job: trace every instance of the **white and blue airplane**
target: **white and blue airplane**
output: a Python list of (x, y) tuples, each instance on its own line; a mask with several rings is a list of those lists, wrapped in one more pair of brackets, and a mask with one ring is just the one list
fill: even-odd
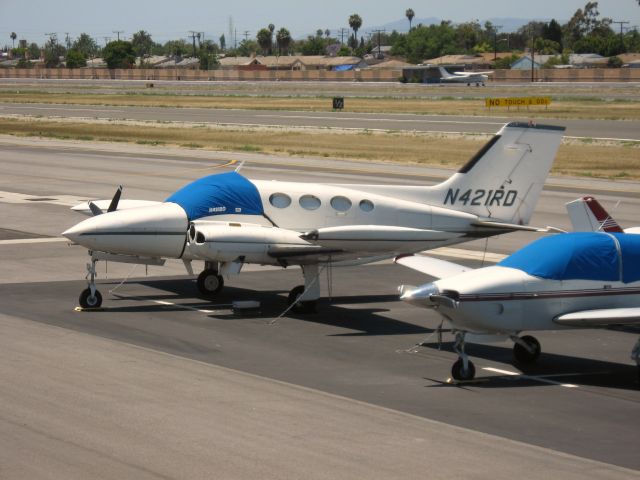
[[(520, 364), (535, 361), (541, 353), (540, 343), (532, 336), (519, 336), (524, 331), (588, 328), (640, 324), (640, 235), (597, 232), (571, 232), (541, 238), (517, 251), (496, 265), (473, 270), (466, 267), (430, 257), (411, 255), (396, 258), (396, 262), (438, 279), (418, 287), (400, 286), (401, 300), (417, 306), (435, 309), (451, 327), (455, 337), (454, 349), (459, 357), (452, 367), (452, 377), (457, 380), (472, 380), (476, 370), (465, 351), (465, 342), (482, 343), (511, 339), (514, 343), (514, 357)], [(640, 339), (632, 350), (631, 358), (640, 366)]]
[(187, 185), (159, 203), (119, 199), (119, 190), (113, 200), (96, 201), (74, 207), (78, 211), (95, 215), (63, 232), (68, 239), (89, 249), (92, 261), (88, 266), (90, 282), (79, 298), (82, 307), (99, 307), (102, 300), (95, 284), (95, 262), (101, 260), (154, 264), (162, 264), (166, 258), (182, 259), (190, 271), (191, 260), (202, 260), (206, 264), (196, 283), (203, 294), (213, 295), (222, 288), (225, 276), (239, 273), (246, 263), (282, 266), (301, 265), (305, 283), (291, 290), (288, 303), (298, 312), (312, 311), (316, 300), (320, 297), (319, 265), (338, 265), (359, 264), (518, 230), (537, 230), (527, 226), (560, 143), (564, 127), (512, 122), (506, 125), (465, 165), (447, 180), (435, 186), (414, 186), (306, 183), (250, 180), (236, 172), (207, 176)]

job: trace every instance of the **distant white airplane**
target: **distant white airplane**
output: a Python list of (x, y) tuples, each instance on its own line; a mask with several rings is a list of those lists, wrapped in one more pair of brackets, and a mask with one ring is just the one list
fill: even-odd
[(319, 266), (358, 264), (518, 230), (537, 230), (527, 226), (557, 151), (565, 127), (515, 123), (506, 125), (460, 170), (443, 183), (433, 186), (414, 186), (306, 183), (271, 181), (251, 181), (236, 172), (207, 176), (182, 188), (162, 202), (139, 206), (139, 201), (119, 200), (119, 192), (112, 201), (90, 202), (73, 209), (95, 215), (62, 233), (70, 240), (89, 249), (92, 260), (88, 266), (89, 286), (80, 295), (80, 305), (86, 308), (100, 306), (102, 299), (95, 285), (95, 262), (101, 260), (160, 265), (166, 257), (182, 259), (190, 271), (192, 260), (203, 260), (206, 264), (196, 283), (203, 294), (213, 295), (222, 288), (225, 276), (239, 273), (245, 263), (282, 266), (301, 265), (305, 283), (291, 290), (288, 303), (298, 312), (312, 311), (320, 295)]
[[(473, 270), (463, 266), (424, 256), (413, 255), (397, 257), (395, 262), (439, 279), (418, 287), (400, 286), (401, 299), (417, 306), (435, 309), (450, 325), (455, 336), (454, 349), (459, 356), (452, 369), (453, 379), (469, 380), (475, 377), (475, 368), (465, 351), (465, 341), (481, 343), (511, 339), (514, 343), (514, 356), (519, 363), (528, 363), (537, 359), (541, 351), (540, 343), (532, 335), (520, 336), (522, 331), (604, 327), (614, 325), (640, 325), (640, 236), (620, 233), (571, 232), (542, 238), (524, 247), (496, 265)], [(631, 358), (638, 364), (640, 377), (640, 339), (632, 350)]]
[(629, 233), (640, 234), (640, 227), (631, 227), (623, 230), (615, 220), (593, 196), (586, 196), (575, 200), (566, 204), (566, 208), (568, 212), (574, 231), (599, 231), (613, 233)]
[(441, 77), (441, 83), (465, 83), (469, 86), (472, 84), (476, 84), (476, 86), (484, 86), (486, 81), (488, 81), (488, 74), (493, 73), (492, 71), (482, 72), (457, 72), (451, 73), (443, 67), (438, 67)]

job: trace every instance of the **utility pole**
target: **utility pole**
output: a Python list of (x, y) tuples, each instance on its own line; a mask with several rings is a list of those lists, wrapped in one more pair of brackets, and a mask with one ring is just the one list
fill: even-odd
[(622, 45), (623, 49), (624, 48), (623, 31), (623, 25), (631, 23), (628, 21), (612, 21), (612, 23), (621, 25), (620, 26), (620, 41)]
[(494, 40), (494, 63), (497, 59), (497, 31), (503, 27), (502, 25), (495, 25), (493, 26)]
[(44, 35), (49, 37), (49, 40), (52, 45), (56, 45), (57, 43), (57, 33), (53, 32), (51, 33), (44, 33), (46, 34)]
[(69, 50), (71, 47), (71, 43), (70, 39), (69, 32), (65, 32), (65, 41), (67, 50)]
[(120, 33), (124, 33), (125, 32), (120, 30), (118, 31), (113, 31), (111, 32), (117, 34), (117, 41), (120, 41)]
[(103, 37), (105, 41), (105, 46), (111, 41), (111, 37), (106, 36), (104, 37)]
[(341, 44), (344, 44), (344, 35), (348, 33), (349, 31), (349, 29), (343, 27), (343, 28), (340, 29)]
[(631, 23), (628, 21), (613, 21), (610, 23), (619, 24), (620, 26), (620, 34), (622, 38), (623, 32), (623, 25)]
[(249, 40), (248, 39), (248, 37), (251, 32), (249, 30), (245, 30), (243, 33), (243, 34), (245, 37), (245, 41)]
[(381, 48), (381, 33), (386, 33), (386, 29), (377, 29), (370, 32), (373, 34), (377, 34), (378, 52), (378, 59), (382, 59)]
[(188, 32), (192, 35), (188, 35), (192, 38), (193, 54), (192, 56), (195, 57), (196, 55), (196, 49), (195, 45), (196, 31), (190, 31)]

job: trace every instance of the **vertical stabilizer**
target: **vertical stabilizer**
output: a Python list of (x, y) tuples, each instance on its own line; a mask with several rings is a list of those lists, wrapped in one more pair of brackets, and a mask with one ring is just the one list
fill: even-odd
[(556, 155), (565, 127), (513, 122), (506, 125), (486, 144), (455, 174), (443, 183), (430, 188), (427, 193), (426, 203), (472, 214), (484, 219), (524, 225), (528, 223)]
[(623, 229), (619, 225), (609, 214), (596, 199), (590, 196), (586, 196), (565, 204), (570, 218), (574, 231), (612, 232), (623, 233)]

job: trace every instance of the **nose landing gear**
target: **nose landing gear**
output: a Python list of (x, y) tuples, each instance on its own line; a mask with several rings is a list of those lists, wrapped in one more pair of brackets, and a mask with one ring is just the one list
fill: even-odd
[(87, 272), (88, 272), (85, 278), (89, 280), (87, 288), (81, 292), (79, 299), (80, 306), (84, 309), (99, 308), (102, 303), (102, 294), (97, 290), (95, 282), (96, 272), (96, 267), (95, 267), (97, 260), (92, 255), (91, 262), (86, 264)]
[(468, 356), (465, 351), (465, 338), (466, 332), (462, 331), (457, 331), (455, 334), (455, 340), (453, 348), (455, 352), (459, 355), (459, 359), (453, 364), (451, 373), (454, 379), (460, 381), (469, 381), (474, 379), (475, 375), (475, 366), (468, 358)]

